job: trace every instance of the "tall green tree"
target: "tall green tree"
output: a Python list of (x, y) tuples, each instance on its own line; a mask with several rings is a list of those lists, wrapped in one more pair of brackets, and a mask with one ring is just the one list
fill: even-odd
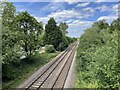
[(54, 18), (50, 18), (50, 19), (46, 25), (45, 28), (45, 34), (44, 38), (45, 40), (45, 44), (52, 44), (55, 48), (57, 50), (63, 50), (68, 46), (68, 42), (67, 41), (63, 36), (62, 32), (59, 27), (59, 25), (58, 27), (56, 22), (55, 22)]
[(58, 37), (62, 37), (62, 33), (59, 32), (59, 28), (56, 23), (54, 19), (55, 18), (50, 18), (50, 19), (46, 25), (45, 28), (45, 44), (50, 44), (54, 45), (55, 49), (56, 48), (58, 44), (56, 43), (58, 43), (57, 39)]
[(94, 25), (91, 26), (96, 27), (96, 26), (99, 27), (101, 29), (105, 29), (109, 27), (109, 25), (105, 20), (101, 20), (99, 21), (98, 21), (92, 24)]
[(68, 33), (67, 28), (68, 30), (68, 25), (64, 22), (65, 23), (61, 22), (59, 26), (61, 31), (62, 31), (62, 32), (64, 36)]
[[(15, 59), (17, 55), (16, 53), (18, 53), (14, 50), (18, 49), (16, 50), (19, 51), (18, 48), (14, 48), (17, 46), (15, 46), (18, 41), (17, 39), (18, 39), (17, 37), (18, 33), (14, 30), (13, 23), (13, 21), (15, 17), (16, 10), (13, 4), (14, 3), (4, 2), (2, 4), (2, 12), (3, 10), (2, 15), (2, 29), (1, 27), (2, 31), (2, 59), (4, 63), (7, 63), (13, 60), (15, 60)], [(14, 55), (12, 54), (16, 54), (16, 56)]]
[(14, 24), (16, 27), (14, 28), (20, 32), (20, 44), (23, 49), (26, 53), (27, 56), (30, 55), (34, 54), (35, 50), (38, 48), (37, 44), (38, 46), (39, 39), (38, 39), (40, 35), (43, 28), (41, 23), (38, 23), (36, 19), (26, 12), (22, 12), (18, 14), (14, 20)]
[(14, 70), (11, 68), (9, 67), (11, 67), (16, 63), (18, 63), (22, 54), (22, 52), (20, 50), (20, 45), (18, 44), (19, 40), (18, 35), (20, 34), (13, 28), (15, 28), (13, 24), (13, 21), (15, 17), (16, 10), (13, 4), (14, 3), (7, 2), (3, 2), (2, 5), (2, 28), (1, 26), (2, 34), (2, 75), (3, 81), (5, 80), (9, 80), (14, 78), (15, 74)]
[(16, 10), (13, 4), (14, 3), (7, 2), (3, 2), (2, 4), (3, 8), (2, 19), (2, 24), (5, 26), (11, 26), (13, 19), (14, 19)]

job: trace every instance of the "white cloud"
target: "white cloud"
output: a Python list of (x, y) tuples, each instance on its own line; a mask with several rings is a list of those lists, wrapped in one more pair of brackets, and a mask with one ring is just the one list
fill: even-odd
[(72, 21), (74, 22), (67, 24), (71, 27), (79, 27), (86, 28), (92, 25), (93, 22), (91, 21), (87, 21), (77, 20)]
[(39, 21), (43, 21), (44, 24), (46, 24), (48, 20), (52, 17), (56, 19), (55, 20), (57, 21), (57, 23), (67, 20), (65, 19), (70, 19), (75, 17), (78, 18), (80, 17), (80, 13), (76, 12), (73, 10), (62, 10), (64, 11), (53, 12), (45, 17), (37, 17), (35, 18)]
[(76, 3), (81, 1), (83, 0), (54, 0), (54, 2), (68, 2), (70, 4)]
[(102, 16), (97, 19), (97, 21), (102, 20), (106, 20), (109, 24), (114, 20), (118, 18), (119, 17), (115, 16), (109, 15), (111, 16)]
[(118, 18), (115, 16), (102, 16), (98, 18), (97, 21), (101, 20), (105, 20), (114, 19)]
[(104, 11), (110, 11), (111, 10), (110, 7), (106, 6), (107, 5), (103, 5), (99, 7), (94, 8), (97, 10), (100, 10), (101, 12)]
[(118, 12), (118, 6), (120, 5), (116, 4), (114, 5), (112, 5), (112, 10), (116, 12)]
[(74, 36), (79, 36), (83, 34), (85, 29), (89, 28), (89, 26), (90, 28), (93, 23), (93, 21), (84, 21), (80, 20), (76, 19), (78, 20), (71, 20), (74, 22), (68, 23), (69, 28), (68, 29), (69, 34), (68, 32), (69, 36), (76, 37)]
[(85, 3), (81, 3), (77, 4), (76, 8), (77, 7), (85, 7), (90, 4), (87, 2)]
[(64, 3), (52, 2), (42, 8), (41, 10), (40, 8), (41, 12), (54, 12), (60, 10), (64, 10), (65, 8), (65, 7)]
[(57, 19), (58, 18), (64, 19), (71, 18), (80, 18), (81, 14), (80, 12), (73, 10), (64, 10), (62, 11), (54, 12), (47, 16), (49, 17), (53, 17)]
[[(79, 2), (119, 2), (119, 0), (22, 0), (22, 2), (69, 2), (67, 3), (71, 4)], [(21, 2), (21, 0), (7, 0), (5, 1), (12, 2)], [(1, 0), (3, 1), (5, 0)]]
[(43, 17), (37, 18), (39, 17), (35, 18), (39, 21), (43, 21), (45, 23), (50, 19), (48, 18), (54, 17), (52, 18), (56, 18), (55, 19), (58, 23), (64, 21), (66, 21), (70, 23), (71, 22), (75, 19), (80, 19), (87, 18), (93, 15), (94, 14), (94, 10), (91, 8), (85, 8), (81, 11), (78, 11), (73, 9), (71, 10), (59, 10), (55, 12), (50, 13), (50, 14), (45, 17)]
[(49, 18), (54, 17), (55, 18), (57, 22), (65, 21), (69, 19), (69, 21), (72, 17), (73, 18), (79, 19), (88, 17), (88, 16), (86, 13), (85, 15), (82, 13), (78, 11), (74, 10), (63, 10), (61, 11), (53, 12), (45, 17), (41, 17), (36, 19), (38, 20), (41, 21), (39, 20), (46, 22), (47, 22)]
[(70, 3), (68, 4), (72, 4), (75, 3), (80, 1), (78, 0), (66, 0), (64, 1)]
[(97, 3), (102, 2), (119, 2), (119, 0), (52, 0), (55, 2), (69, 2), (67, 3), (71, 4), (79, 2), (93, 2)]
[(95, 0), (95, 2), (119, 2), (119, 0)]
[(92, 8), (88, 7), (86, 8), (84, 8), (83, 11), (91, 12), (92, 13), (96, 11)]
[(118, 9), (118, 4), (116, 4), (111, 7), (114, 9)]
[(105, 2), (107, 0), (96, 0), (96, 2)]
[(35, 17), (38, 22), (43, 21), (41, 22), (45, 23), (50, 19), (47, 17), (42, 17), (38, 18), (40, 17)]
[(75, 19), (71, 19), (64, 21), (68, 24), (72, 23), (74, 20)]
[(118, 18), (118, 4), (116, 4), (109, 6), (103, 5), (99, 7), (96, 8), (96, 10), (100, 10), (102, 12), (108, 12), (111, 13), (107, 16), (102, 16), (97, 19), (97, 21), (102, 20), (106, 20), (109, 24), (114, 20)]
[(83, 8), (82, 11), (83, 15), (87, 16), (85, 17), (90, 17), (94, 15), (95, 14), (95, 10), (93, 8), (89, 7), (85, 8)]
[(95, 8), (96, 10), (100, 10), (102, 12), (107, 11), (114, 12), (118, 11), (118, 4), (113, 5), (109, 6), (103, 5)]

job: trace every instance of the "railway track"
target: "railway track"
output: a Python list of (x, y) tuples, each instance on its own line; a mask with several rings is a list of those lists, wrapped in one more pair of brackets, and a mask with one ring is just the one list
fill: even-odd
[(35, 89), (33, 90), (38, 90), (42, 88), (52, 88), (50, 89), (59, 88), (64, 88), (64, 85), (69, 71), (74, 55), (77, 44), (77, 42), (74, 43), (63, 52), (59, 57), (54, 60), (54, 62), (53, 62), (44, 70), (43, 71), (37, 78), (36, 76), (36, 79), (28, 85), (25, 89), (26, 90), (31, 90)]

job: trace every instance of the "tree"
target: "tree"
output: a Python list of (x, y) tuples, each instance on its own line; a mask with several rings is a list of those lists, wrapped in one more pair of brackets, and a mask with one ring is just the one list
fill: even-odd
[(118, 34), (118, 52), (119, 56), (118, 57), (120, 61), (120, 18), (115, 19), (117, 20), (113, 20), (113, 22), (111, 24), (111, 32), (116, 31)]
[[(15, 51), (16, 43), (18, 42), (17, 38), (18, 40), (17, 35), (18, 37), (18, 32), (15, 31), (13, 25), (13, 23), (12, 23), (15, 17), (15, 14), (16, 10), (13, 4), (14, 3), (4, 2), (2, 4), (3, 8), (2, 9), (3, 12), (2, 13), (2, 28), (1, 26), (2, 32), (2, 60), (4, 61), (1, 61), (5, 64), (10, 62), (11, 61), (16, 60), (12, 58), (14, 58), (18, 57), (17, 54), (17, 52), (14, 52), (15, 55), (11, 55), (14, 53), (11, 51)], [(9, 59), (6, 58), (10, 57), (9, 58)], [(19, 52), (18, 48), (17, 49)]]
[(14, 3), (4, 2), (2, 4), (2, 28), (1, 26), (2, 34), (2, 70), (3, 74), (2, 72), (3, 76), (2, 74), (3, 81), (5, 80), (9, 80), (14, 78), (15, 75), (13, 74), (15, 74), (13, 68), (9, 68), (12, 67), (13, 67), (14, 64), (19, 62), (20, 61), (20, 57), (22, 54), (22, 52), (20, 50), (20, 45), (18, 44), (19, 40), (18, 41), (19, 37), (18, 39), (19, 33), (13, 28), (15, 28), (13, 24), (13, 21), (15, 17), (16, 10), (13, 4)]
[(109, 25), (105, 20), (101, 20), (96, 22), (92, 25), (92, 27), (96, 27), (96, 26), (100, 28), (101, 29), (106, 29)]
[(57, 26), (55, 21), (54, 18), (50, 18), (50, 19), (46, 25), (45, 28), (45, 33), (44, 38), (45, 44), (52, 45), (53, 45), (56, 50), (63, 50), (68, 46), (68, 42), (67, 41), (63, 36), (62, 32), (61, 32), (59, 27)]
[(38, 23), (36, 19), (26, 12), (22, 12), (20, 13), (16, 16), (14, 20), (14, 24), (16, 27), (15, 29), (19, 31), (20, 35), (20, 44), (22, 48), (23, 48), (26, 53), (27, 56), (30, 55), (34, 54), (35, 50), (39, 47), (37, 46), (39, 41), (38, 37), (39, 37), (43, 28), (41, 23)]
[(14, 19), (16, 10), (13, 4), (14, 3), (7, 2), (3, 2), (2, 4), (3, 8), (2, 19), (2, 24), (5, 26), (11, 26), (13, 19)]
[(68, 26), (65, 22), (63, 23), (64, 22), (60, 23), (59, 28), (60, 26), (60, 29), (62, 32), (64, 36), (68, 33), (67, 30)]
[(43, 23), (42, 22), (38, 22), (37, 26), (38, 25), (37, 31), (36, 29), (35, 33), (36, 35), (34, 45), (35, 43), (36, 49), (36, 50), (39, 49), (42, 42), (41, 38), (42, 40), (43, 28)]

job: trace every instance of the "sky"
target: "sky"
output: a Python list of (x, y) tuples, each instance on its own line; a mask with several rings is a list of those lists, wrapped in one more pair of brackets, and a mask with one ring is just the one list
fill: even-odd
[[(42, 21), (44, 25), (46, 24), (48, 20), (52, 17), (54, 17), (58, 25), (62, 22), (66, 22), (68, 26), (68, 36), (74, 37), (78, 37), (82, 34), (83, 34), (85, 29), (89, 28), (94, 22), (105, 19), (109, 24), (115, 19), (118, 17), (118, 2), (105, 2), (105, 0), (98, 0), (94, 2), (81, 2), (74, 0), (62, 0), (64, 1), (57, 0), (49, 2), (45, 0), (42, 3), (42, 0), (40, 2), (35, 0), (31, 1), (33, 2), (16, 2), (14, 1), (13, 3), (16, 8), (16, 10), (20, 12), (25, 11), (26, 11), (31, 14), (30, 15), (35, 17), (37, 21)], [(72, 2), (75, 1), (77, 2)]]

